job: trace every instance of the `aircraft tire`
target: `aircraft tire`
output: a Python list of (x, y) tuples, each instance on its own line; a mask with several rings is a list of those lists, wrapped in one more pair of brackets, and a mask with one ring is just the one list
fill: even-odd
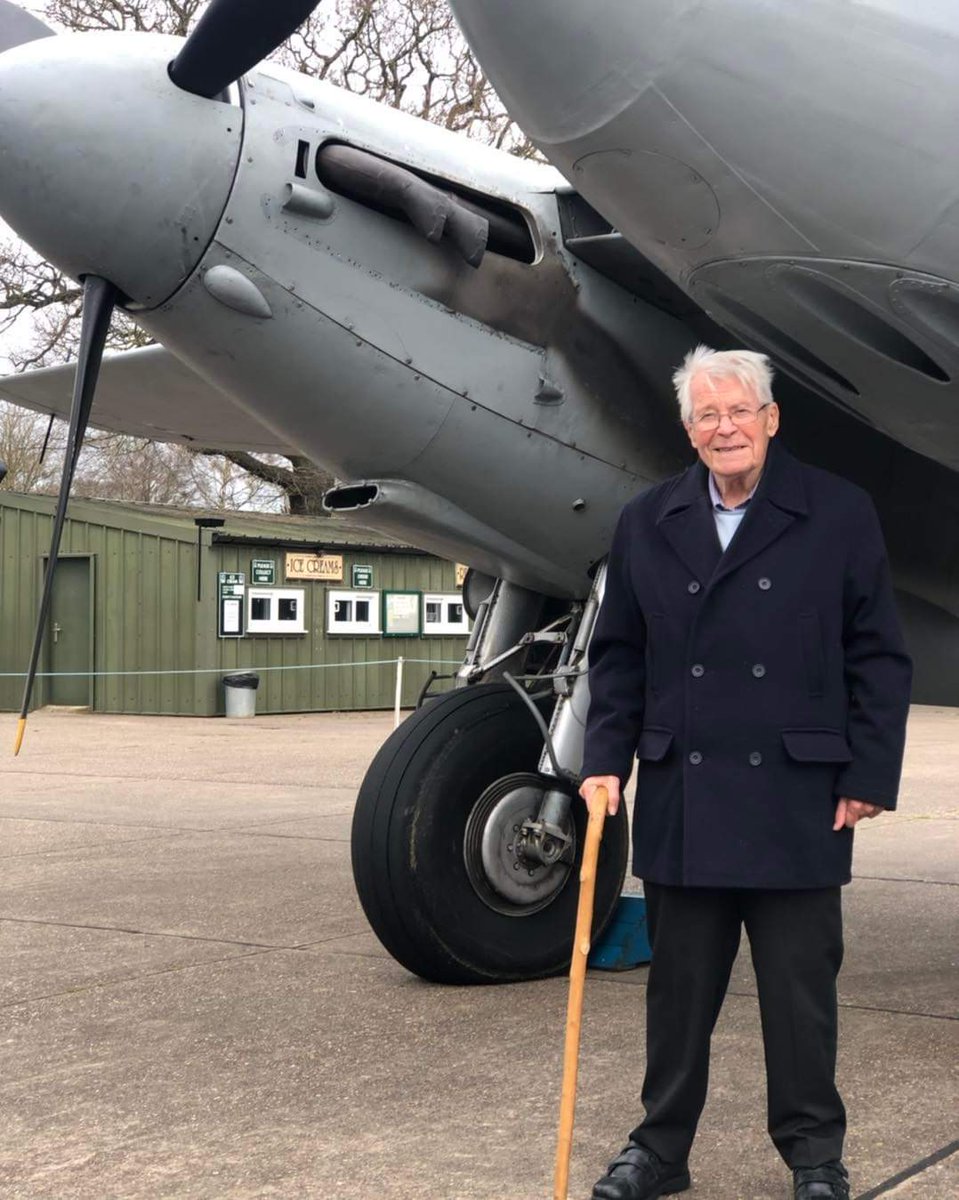
[[(506, 684), (484, 684), (454, 690), (435, 699), (407, 719), (385, 742), (369, 768), (358, 795), (351, 837), (353, 874), (361, 903), (375, 933), (392, 956), (413, 973), (433, 982), (452, 984), (515, 982), (548, 976), (566, 968), (570, 959), (578, 893), (578, 869), (585, 832), (585, 806), (576, 801), (573, 810), (577, 834), (576, 862), (545, 903), (506, 913), (491, 909), (471, 883), (464, 855), (464, 841), (470, 816), (482, 796), (505, 775), (535, 772), (542, 746), (541, 734), (521, 700)], [(596, 884), (593, 936), (597, 938), (611, 917), (621, 890), (627, 851), (627, 823), (623, 810), (606, 822)]]

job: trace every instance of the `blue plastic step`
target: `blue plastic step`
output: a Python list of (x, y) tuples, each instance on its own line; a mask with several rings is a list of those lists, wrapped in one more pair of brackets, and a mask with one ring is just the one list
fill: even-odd
[(624, 971), (648, 963), (651, 957), (646, 920), (646, 903), (644, 897), (633, 895), (622, 895), (610, 923), (603, 936), (593, 947), (588, 962), (589, 968), (614, 971)]

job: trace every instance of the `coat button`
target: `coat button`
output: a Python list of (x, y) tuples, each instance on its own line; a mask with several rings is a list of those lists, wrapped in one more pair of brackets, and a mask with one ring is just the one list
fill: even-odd
[(696, 595), (701, 589), (701, 585), (698, 581), (694, 580), (688, 584), (687, 589), (689, 594)]
[(762, 763), (762, 755), (759, 751), (754, 751), (749, 754), (748, 760), (750, 765), (756, 767), (760, 766)]
[(770, 589), (772, 585), (771, 580), (767, 577), (760, 577), (758, 581), (758, 585), (760, 589), (765, 591)]
[(752, 666), (752, 675), (757, 679), (765, 677), (766, 669), (763, 663), (757, 663)]
[(696, 678), (701, 678), (705, 672), (704, 665), (696, 663), (691, 668), (691, 675)]
[(697, 751), (691, 751), (688, 756), (688, 761), (693, 765), (699, 765), (703, 760), (703, 756), (701, 752)]

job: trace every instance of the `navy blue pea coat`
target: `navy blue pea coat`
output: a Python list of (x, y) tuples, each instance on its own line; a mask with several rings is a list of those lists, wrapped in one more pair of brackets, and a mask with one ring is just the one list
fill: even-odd
[(583, 774), (629, 776), (634, 752), (640, 759), (633, 826), (634, 874), (668, 886), (812, 888), (849, 882), (853, 831), (832, 832), (837, 797), (844, 796), (894, 809), (900, 776), (912, 670), (898, 623), (881, 531), (871, 500), (861, 489), (827, 472), (800, 463), (773, 441), (756, 491), (726, 552), (719, 544), (702, 462), (637, 496), (622, 511), (610, 551), (605, 594), (589, 651), (590, 697)]

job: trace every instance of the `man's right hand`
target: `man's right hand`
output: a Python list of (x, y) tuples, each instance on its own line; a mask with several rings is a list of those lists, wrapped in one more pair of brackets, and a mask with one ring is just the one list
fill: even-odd
[(609, 816), (613, 816), (617, 812), (620, 801), (620, 779), (616, 776), (590, 776), (585, 779), (580, 787), (579, 794), (588, 805), (592, 794), (596, 788), (601, 786), (606, 788), (608, 795), (608, 802), (607, 811)]

